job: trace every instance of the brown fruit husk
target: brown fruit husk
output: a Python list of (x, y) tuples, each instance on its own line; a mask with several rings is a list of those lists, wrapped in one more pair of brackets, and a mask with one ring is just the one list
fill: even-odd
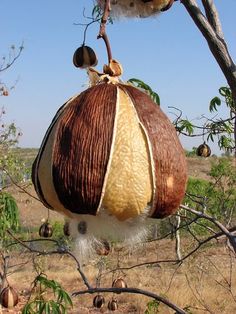
[(93, 306), (97, 308), (102, 308), (104, 306), (105, 302), (105, 301), (104, 297), (100, 295), (96, 295), (93, 300)]
[(13, 287), (7, 286), (9, 287), (4, 288), (1, 293), (0, 296), (0, 303), (3, 307), (8, 308), (10, 308), (16, 306), (19, 300), (18, 299), (18, 295), (16, 291)]
[(75, 52), (73, 56), (73, 62), (74, 66), (79, 68), (84, 69), (92, 66), (96, 66), (98, 62), (96, 55), (94, 51), (91, 47), (83, 45), (82, 46), (78, 48)]
[(108, 309), (111, 311), (116, 311), (118, 308), (118, 301), (115, 299), (113, 299), (109, 301), (108, 304)]
[(69, 100), (66, 104), (59, 109), (46, 134), (32, 169), (32, 179), (37, 193), (46, 207), (54, 209), (72, 218), (76, 215), (96, 215), (104, 210), (121, 221), (142, 215), (154, 218), (162, 218), (175, 212), (184, 196), (187, 177), (187, 172), (185, 156), (174, 127), (158, 105), (153, 102), (149, 96), (136, 88), (128, 85), (117, 83), (101, 82)]
[(53, 232), (53, 230), (51, 224), (47, 222), (46, 222), (42, 224), (39, 229), (39, 234), (42, 238), (43, 237), (47, 238), (52, 236)]

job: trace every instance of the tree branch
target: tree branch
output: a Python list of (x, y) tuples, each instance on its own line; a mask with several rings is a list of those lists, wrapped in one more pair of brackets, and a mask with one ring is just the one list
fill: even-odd
[(111, 9), (110, 2), (110, 0), (105, 0), (104, 11), (101, 21), (99, 34), (98, 35), (97, 37), (98, 39), (101, 38), (104, 40), (106, 46), (108, 58), (108, 66), (112, 58), (112, 54), (110, 44), (108, 37), (106, 33), (106, 24), (108, 20)]
[(207, 41), (208, 44), (211, 51), (222, 71), (232, 91), (234, 100), (236, 104), (236, 66), (233, 61), (228, 51), (227, 45), (219, 37), (215, 30), (208, 21), (201, 11), (197, 4), (195, 0), (181, 0), (181, 2), (185, 7), (189, 14), (200, 31)]
[(206, 16), (213, 29), (214, 29), (220, 40), (224, 42), (224, 37), (221, 24), (219, 17), (219, 15), (213, 0), (202, 0), (203, 5), (205, 10)]
[(181, 205), (180, 208), (182, 208), (196, 215), (201, 218), (204, 218), (212, 222), (226, 235), (229, 240), (229, 241), (233, 248), (235, 253), (236, 253), (236, 236), (227, 229), (226, 227), (213, 217), (209, 215), (198, 211), (188, 207), (189, 206), (183, 205)]
[(187, 314), (186, 312), (165, 298), (151, 292), (136, 288), (91, 288), (91, 289), (75, 292), (71, 295), (74, 297), (80, 295), (87, 294), (102, 293), (100, 292), (111, 293), (129, 293), (145, 295), (146, 296), (154, 299), (166, 305), (176, 311), (176, 314)]

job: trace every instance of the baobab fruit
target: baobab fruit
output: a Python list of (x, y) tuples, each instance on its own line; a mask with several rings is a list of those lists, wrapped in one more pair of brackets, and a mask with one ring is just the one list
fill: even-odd
[(40, 227), (39, 232), (39, 234), (42, 238), (43, 237), (47, 238), (52, 236), (53, 232), (53, 230), (51, 224), (48, 222), (43, 223)]
[(98, 62), (96, 55), (93, 49), (88, 46), (82, 45), (82, 46), (78, 48), (75, 52), (73, 56), (73, 62), (74, 66), (82, 69), (94, 66), (96, 66)]
[(197, 156), (204, 157), (209, 157), (211, 154), (211, 150), (209, 146), (204, 142), (204, 143), (199, 146), (196, 151)]
[(108, 305), (108, 309), (111, 311), (114, 311), (118, 309), (118, 303), (116, 299), (111, 299), (113, 300), (109, 301)]
[(10, 93), (6, 90), (5, 89), (2, 93), (3, 96), (8, 96), (9, 94)]
[(117, 288), (127, 288), (127, 285), (123, 278), (118, 278), (114, 280), (112, 284), (112, 287)]
[(101, 242), (96, 244), (95, 246), (95, 250), (98, 255), (105, 256), (109, 254), (111, 247), (110, 249), (110, 245), (108, 241), (106, 240), (102, 240)]
[(18, 302), (18, 295), (14, 288), (9, 286), (5, 288), (4, 288), (1, 293), (0, 296), (0, 302), (2, 306), (6, 308), (10, 308), (16, 306)]
[(105, 302), (105, 301), (104, 297), (100, 295), (96, 295), (93, 300), (93, 306), (97, 308), (99, 308), (103, 307), (103, 306)]

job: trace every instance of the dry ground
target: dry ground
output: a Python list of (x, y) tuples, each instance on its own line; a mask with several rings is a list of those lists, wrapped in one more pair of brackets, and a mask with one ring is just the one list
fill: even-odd
[[(236, 264), (235, 256), (223, 242), (219, 243), (214, 242), (211, 246), (205, 247), (192, 256), (181, 265), (170, 263), (160, 263), (153, 266), (144, 266), (120, 272), (112, 272), (102, 277), (101, 286), (110, 288), (113, 278), (121, 276), (125, 279), (129, 287), (134, 287), (150, 291), (166, 297), (181, 308), (189, 308), (189, 313), (197, 313), (232, 314), (236, 313)], [(125, 249), (118, 251), (115, 246), (108, 256), (102, 258), (97, 256), (90, 258), (84, 266), (83, 270), (91, 284), (95, 285), (95, 278), (98, 273), (98, 264), (103, 264), (104, 272), (116, 269), (118, 259), (122, 268), (140, 263), (175, 258), (175, 241), (168, 239), (163, 240), (138, 246), (129, 250)], [(51, 257), (41, 257), (35, 258), (50, 279), (58, 280), (68, 293), (72, 293), (86, 288), (83, 283), (77, 270), (75, 262), (68, 257), (55, 255)], [(30, 254), (26, 253), (11, 252), (11, 265), (24, 261), (30, 262), (18, 268), (9, 278), (9, 283), (17, 289), (20, 295), (20, 302), (16, 308), (8, 310), (0, 308), (0, 313), (21, 313), (21, 310), (29, 295), (31, 284), (36, 274)], [(46, 219), (49, 211), (43, 207), (41, 203), (14, 187), (13, 193), (17, 200), (20, 210), (20, 217), (22, 225), (30, 230), (34, 227), (38, 228), (41, 224), (42, 219)], [(138, 295), (119, 294), (115, 296), (119, 303), (119, 309), (114, 313), (145, 313), (147, 303), (151, 299)], [(94, 309), (92, 305), (93, 295), (80, 296), (73, 299), (74, 307), (66, 312), (69, 314), (108, 313), (107, 302), (112, 298), (112, 294), (105, 294), (106, 304), (101, 310)], [(189, 175), (199, 177), (199, 169), (201, 169), (201, 177), (206, 179), (209, 168), (210, 160), (191, 159), (189, 163)], [(186, 252), (193, 247), (193, 243), (188, 240), (182, 239), (182, 252)], [(63, 218), (58, 214), (50, 212), (50, 220), (63, 222)], [(166, 314), (175, 312), (161, 305), (158, 312)], [(34, 194), (32, 187), (26, 188), (30, 193)]]

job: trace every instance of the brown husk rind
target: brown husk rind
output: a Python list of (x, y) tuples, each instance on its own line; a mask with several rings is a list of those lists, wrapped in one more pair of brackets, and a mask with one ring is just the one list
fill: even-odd
[(179, 141), (174, 127), (158, 105), (153, 102), (150, 97), (136, 88), (128, 85), (119, 85), (123, 90), (129, 94), (132, 99), (135, 108), (141, 122), (146, 129), (151, 143), (155, 168), (155, 186), (156, 184), (155, 194), (153, 198), (152, 210), (150, 216), (153, 218), (162, 218), (171, 214), (177, 209), (184, 196), (187, 177), (187, 169), (184, 151)]

